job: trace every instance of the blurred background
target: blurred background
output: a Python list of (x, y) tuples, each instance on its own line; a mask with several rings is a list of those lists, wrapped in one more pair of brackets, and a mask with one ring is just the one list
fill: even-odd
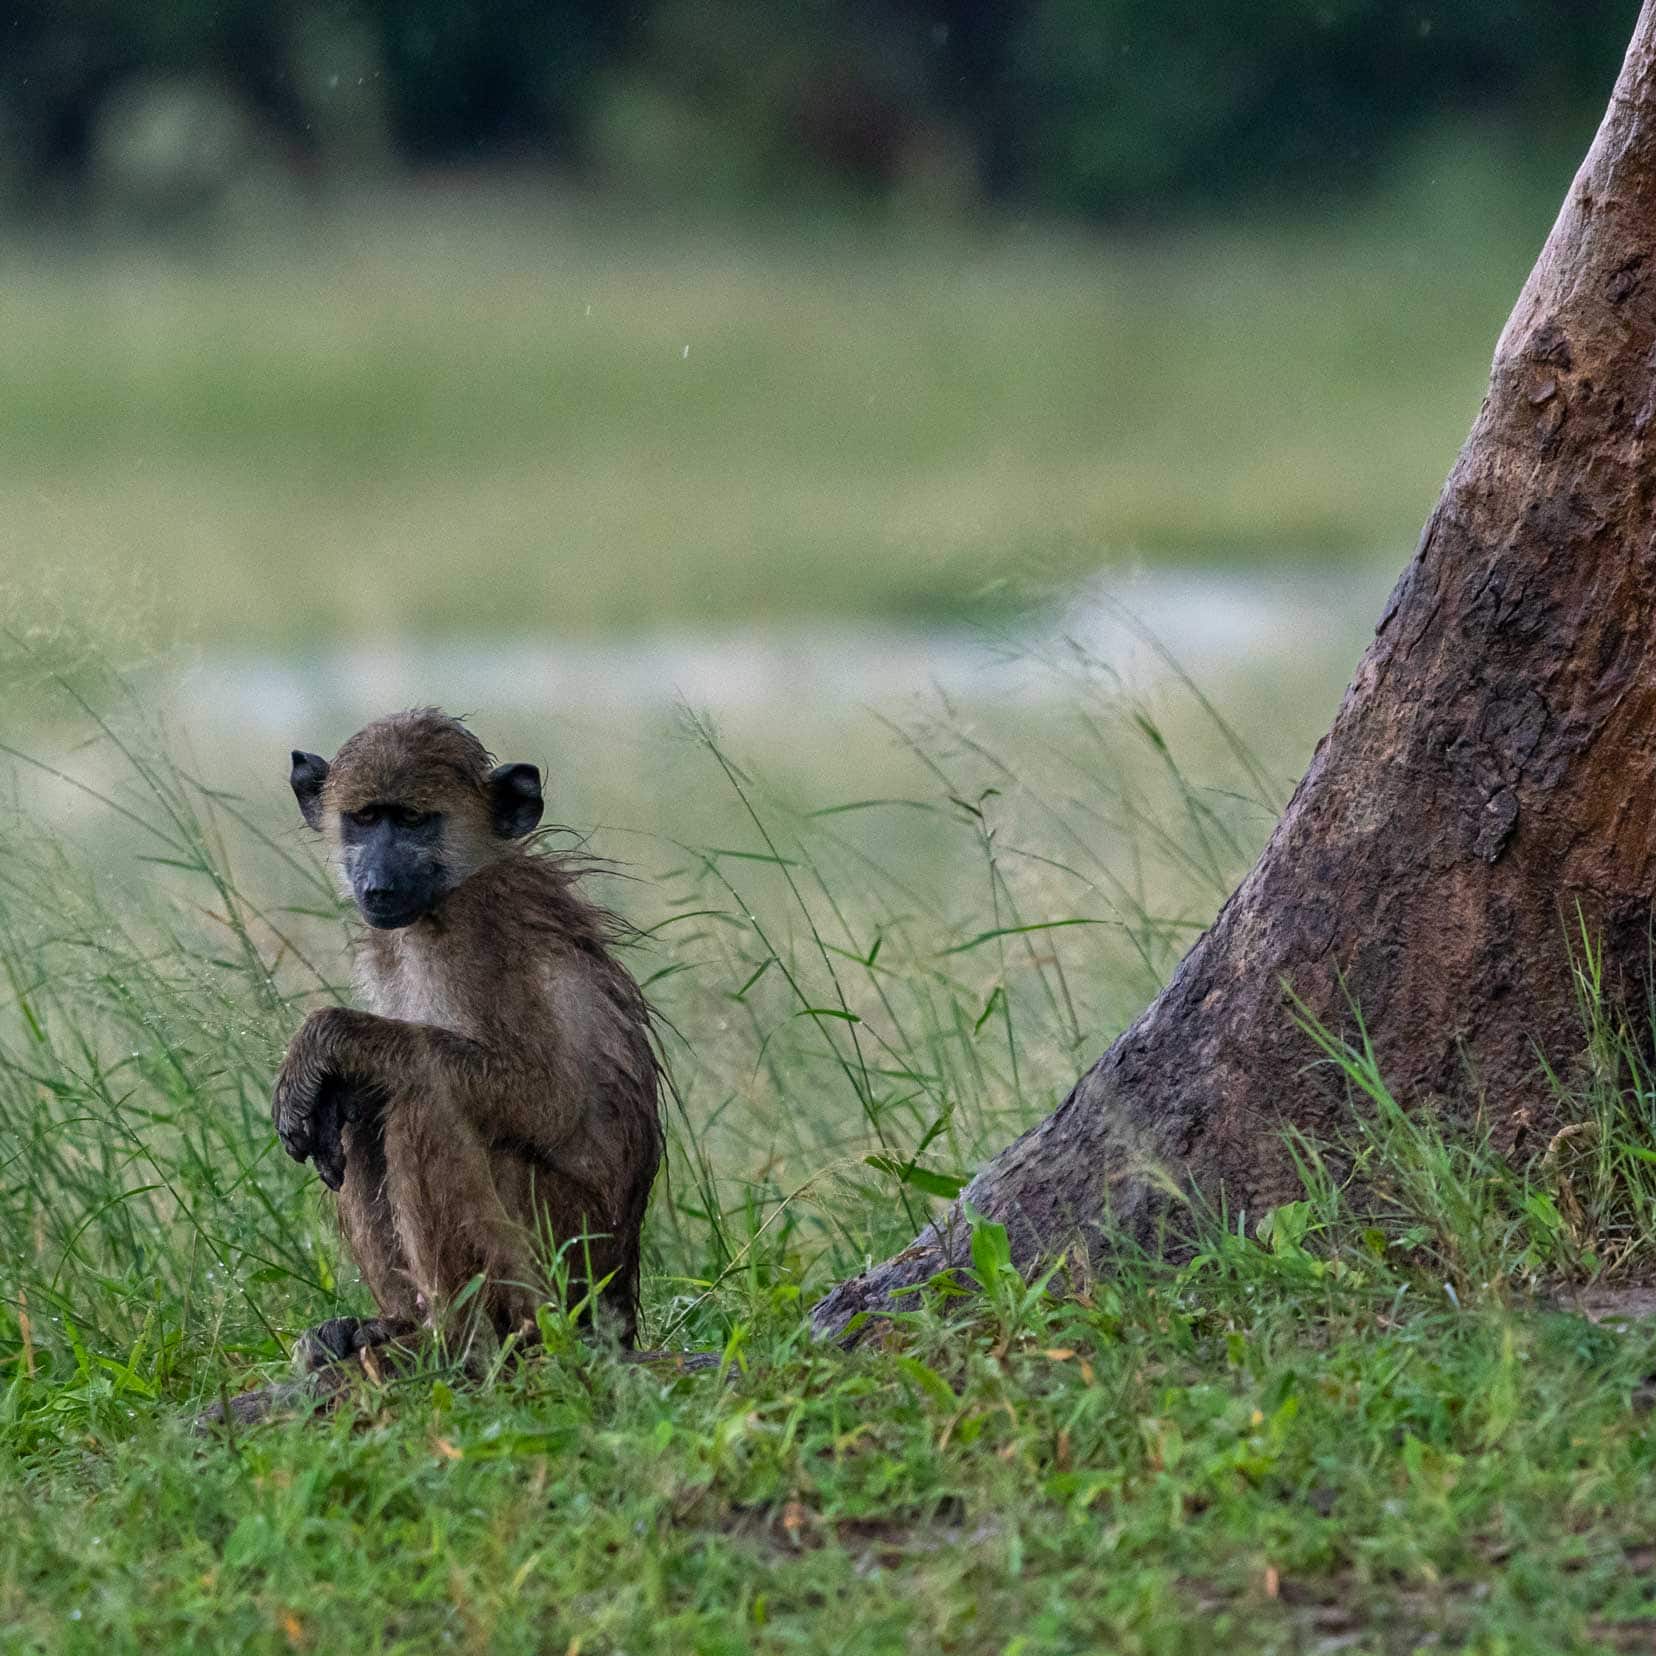
[(899, 784), (913, 757), (859, 707), (996, 709), (1045, 730), (1074, 709), (1054, 652), (1149, 691), (1179, 662), (1289, 780), (1323, 727), (1480, 399), (1492, 343), (1596, 122), (1636, 11), (1635, 0), (1265, 0), (1230, 8), (1154, 0), (498, 0), (13, 1), (0, 59), (0, 585), (17, 626), (87, 628), (124, 660), (168, 663), (146, 696), (201, 747), (203, 773), (279, 802), (285, 749), (331, 746), (386, 707), (433, 700), (478, 715), (492, 741), (549, 765), (569, 821), (680, 828), (708, 788), (672, 745), (680, 704), (711, 714), (770, 779), (812, 802)]
[(250, 787), (294, 740), (323, 749), (385, 706), (436, 700), (478, 713), (563, 772), (574, 819), (632, 816), (656, 788), (677, 702), (713, 713), (782, 774), (826, 791), (889, 766), (890, 740), (855, 711), (935, 695), (1040, 714), (1070, 693), (1042, 662), (1073, 645), (1136, 684), (1167, 676), (1158, 639), (1292, 775), (1326, 718), (1480, 400), (1490, 347), (1596, 121), (1637, 8), (1633, 0), (1267, 0), (1230, 8), (1152, 0), (578, 0), (212, 0), (13, 0), (0, 65), (0, 588), (20, 625), (70, 617), (140, 659), (182, 645), (188, 656), (156, 697)]
[[(113, 589), (160, 635), (283, 661), (315, 648), (512, 639), (515, 648), (574, 640), (657, 639), (654, 666), (590, 654), (577, 673), (767, 680), (773, 668), (729, 647), (760, 627), (796, 669), (803, 637), (819, 626), (826, 655), (903, 680), (911, 646), (961, 622), (1052, 613), (1100, 578), (1127, 597), (1146, 572), (1178, 575), (1139, 594), (1160, 620), (1209, 589), (1223, 608), (1246, 571), (1270, 608), (1286, 581), (1400, 564), (1478, 402), (1491, 343), (1597, 118), (1636, 11), (1634, 0), (1265, 0), (1231, 8), (1153, 0), (505, 0), (485, 6), (426, 0), (13, 1), (0, 56), (0, 500), (10, 578), (78, 601)], [(1261, 618), (1209, 621), (1245, 647)]]

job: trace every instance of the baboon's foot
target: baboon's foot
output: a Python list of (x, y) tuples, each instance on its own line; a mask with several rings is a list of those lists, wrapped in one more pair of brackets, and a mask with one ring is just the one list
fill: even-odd
[(403, 1319), (382, 1318), (335, 1317), (303, 1333), (294, 1344), (293, 1359), (295, 1370), (302, 1375), (313, 1375), (334, 1364), (345, 1362), (372, 1348), (405, 1340), (415, 1332), (415, 1325)]
[(245, 1392), (213, 1404), (194, 1418), (193, 1431), (201, 1436), (216, 1427), (253, 1425), (270, 1419), (314, 1414), (331, 1410), (363, 1377), (377, 1383), (403, 1370), (406, 1359), (416, 1356), (410, 1337), (417, 1333), (416, 1325), (401, 1319), (343, 1317), (330, 1319), (301, 1335), (294, 1348), (295, 1378)]
[(194, 1417), (190, 1428), (195, 1436), (210, 1435), (215, 1429), (251, 1426), (276, 1418), (296, 1418), (330, 1411), (346, 1392), (352, 1372), (341, 1365), (329, 1365), (297, 1378), (250, 1390), (218, 1401)]

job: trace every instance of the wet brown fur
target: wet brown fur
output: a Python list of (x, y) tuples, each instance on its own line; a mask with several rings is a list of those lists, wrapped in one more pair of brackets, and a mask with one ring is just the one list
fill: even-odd
[(624, 1345), (632, 1345), (637, 1325), (640, 1229), (662, 1149), (657, 1064), (646, 1001), (612, 951), (617, 922), (580, 891), (580, 867), (492, 831), (487, 786), (491, 756), (459, 722), (428, 708), (381, 719), (343, 744), (322, 787), (323, 830), (337, 848), (341, 814), (377, 801), (444, 813), (442, 856), (455, 882), (431, 913), (398, 931), (365, 931), (354, 947), (362, 1009), (330, 1008), (312, 1013), (290, 1047), (277, 1082), (274, 1109), (341, 1107), (345, 1169), (337, 1208), (343, 1236), (388, 1325), (431, 1323), (480, 1272), (487, 1279), (478, 1301), (499, 1335), (524, 1329), (553, 1291), (547, 1256), (565, 1243), (573, 1296), (608, 1277), (598, 1299), (600, 1319)]

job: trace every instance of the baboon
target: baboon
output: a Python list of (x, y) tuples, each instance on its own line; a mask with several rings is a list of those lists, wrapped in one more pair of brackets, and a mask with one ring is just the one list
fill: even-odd
[(547, 1262), (561, 1247), (577, 1301), (596, 1285), (594, 1321), (630, 1348), (637, 1329), (640, 1228), (662, 1151), (658, 1066), (647, 1002), (612, 950), (619, 923), (580, 891), (581, 864), (529, 848), (543, 811), (540, 772), (528, 763), (498, 765), (463, 723), (431, 708), (381, 718), (347, 740), (331, 763), (310, 752), (292, 753), (291, 784), (305, 822), (324, 836), (343, 885), (366, 925), (353, 950), (362, 1010), (335, 1007), (312, 1012), (291, 1044), (274, 1086), (273, 1117), (282, 1145), (335, 1191), (342, 1235), (380, 1309), (377, 1319), (332, 1319), (303, 1339), (297, 1357), (313, 1367), (428, 1326), (445, 1328), (444, 1315), (474, 1277), (484, 1281), (472, 1304), (500, 1336), (533, 1330), (534, 1311), (552, 1295)]

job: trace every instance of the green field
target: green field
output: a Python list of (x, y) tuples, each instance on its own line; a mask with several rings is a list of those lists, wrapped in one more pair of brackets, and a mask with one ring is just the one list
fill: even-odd
[[(1176, 688), (1144, 702), (1077, 671), (1065, 717), (937, 706), (890, 726), (889, 794), (789, 797), (703, 727), (655, 750), (654, 794), (695, 779), (698, 815), (647, 839), (615, 897), (650, 935), (631, 960), (676, 1031), (666, 1046), (682, 1097), (647, 1234), (646, 1338), (723, 1354), (720, 1376), (661, 1377), (584, 1350), (550, 1317), (545, 1352), (477, 1382), (440, 1368), (358, 1396), (333, 1419), (193, 1440), (183, 1416), (283, 1368), (285, 1343), (310, 1320), (362, 1305), (312, 1179), (276, 1149), (266, 1109), (272, 1067), (304, 1006), (333, 994), (345, 970), (335, 903), (275, 786), (238, 800), (169, 758), (146, 709), (72, 637), (7, 655), (9, 697), (51, 744), (9, 764), (0, 843), (0, 1234), (8, 1267), (0, 1331), (0, 1646), (19, 1651), (1009, 1652), (1275, 1650), (1548, 1652), (1647, 1647), (1656, 1611), (1651, 1409), (1656, 1329), (1587, 1321), (1573, 1295), (1637, 1276), (1653, 1216), (1648, 1077), (1625, 1033), (1597, 1027), (1570, 1113), (1589, 1125), (1528, 1178), (1399, 1116), (1360, 1053), (1336, 1049), (1325, 1079), (1363, 1104), (1346, 1145), (1383, 1197), (1379, 1216), (1355, 1217), (1312, 1146), (1304, 1202), (1239, 1223), (1193, 1213), (1201, 1250), (1180, 1268), (1133, 1258), (1065, 1302), (1009, 1272), (987, 1227), (975, 1249), (981, 1298), (946, 1292), (854, 1355), (812, 1345), (803, 1311), (827, 1283), (906, 1240), (951, 1182), (1042, 1112), (1148, 997), (1264, 839), (1294, 751), (1238, 749)], [(1596, 1005), (1590, 951), (1577, 942), (1586, 1009)]]
[(440, 196), (369, 207), (239, 249), (8, 247), (0, 256), (6, 337), (0, 343), (0, 579), (63, 593), (70, 608), (137, 608), (162, 635), (293, 644), (391, 634), (572, 633), (821, 614), (942, 616), (1067, 589), (1080, 575), (1164, 560), (1402, 557), (1481, 398), (1492, 344), (1546, 220), (1472, 167), (1466, 179), (1446, 167), (1429, 211), (1422, 190), (1337, 226), (1251, 225), (1146, 241), (1003, 225), (914, 237), (849, 225), (806, 232), (648, 228), (550, 198), (466, 205)]

